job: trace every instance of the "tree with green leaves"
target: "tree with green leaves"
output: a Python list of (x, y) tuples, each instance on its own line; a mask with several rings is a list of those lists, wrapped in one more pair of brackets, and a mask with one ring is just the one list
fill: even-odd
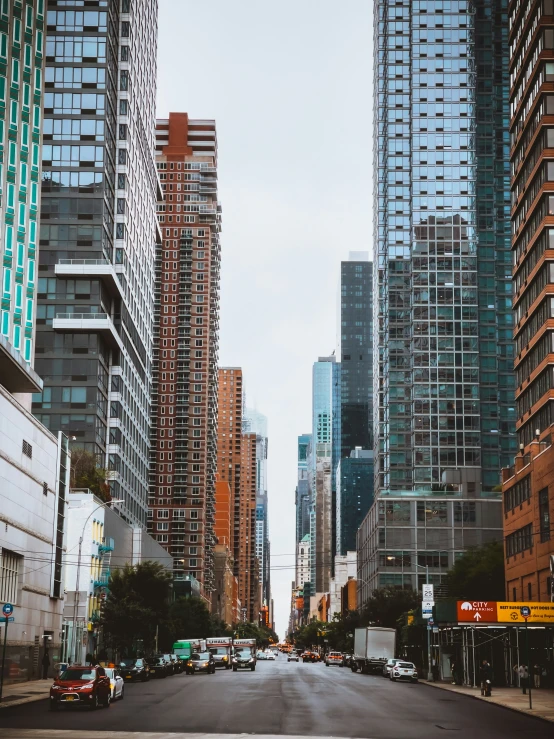
[(71, 453), (70, 485), (71, 489), (90, 489), (90, 491), (104, 502), (109, 502), (111, 499), (111, 492), (108, 480), (109, 472), (104, 468), (98, 466), (96, 456), (92, 453), (82, 448), (74, 448)]
[(277, 634), (271, 629), (265, 626), (259, 626), (255, 624), (247, 622), (240, 622), (232, 626), (234, 638), (256, 638), (257, 646), (265, 648), (268, 647), (270, 643), (277, 643), (278, 639)]
[(294, 633), (294, 642), (297, 647), (309, 648), (320, 644), (324, 645), (325, 634), (329, 625), (327, 622), (325, 622), (314, 620), (303, 626)]
[(166, 642), (169, 622), (169, 610), (172, 576), (162, 565), (151, 561), (145, 561), (136, 565), (126, 565), (121, 569), (115, 570), (111, 575), (108, 596), (104, 606), (101, 622), (106, 645), (117, 651), (119, 655), (132, 655), (139, 649), (146, 654), (153, 649), (157, 629), (162, 631), (162, 639)]
[(173, 642), (180, 639), (193, 638), (204, 638), (211, 637), (213, 633), (213, 624), (209, 610), (205, 601), (198, 597), (179, 597), (170, 605), (169, 612), (169, 617), (171, 624), (171, 631), (174, 637)]
[(400, 589), (388, 586), (374, 590), (370, 598), (366, 603), (361, 611), (361, 624), (393, 628), (397, 628), (399, 618), (406, 612), (418, 607), (421, 602), (421, 596), (417, 591), (410, 589)]
[(505, 600), (504, 546), (502, 542), (496, 541), (466, 551), (455, 562), (453, 566), (447, 573), (444, 583), (447, 587), (449, 597), (458, 600), (474, 600), (501, 601)]

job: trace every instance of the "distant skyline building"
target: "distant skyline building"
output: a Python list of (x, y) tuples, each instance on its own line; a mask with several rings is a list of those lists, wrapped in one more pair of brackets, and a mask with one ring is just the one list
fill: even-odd
[(433, 6), (408, 0), (378, 0), (375, 43), (375, 163), (379, 178), (375, 190), (374, 290), (376, 307), (374, 341), (374, 407), (376, 491), (422, 489), (441, 484), (445, 471), (452, 480), (464, 480), (470, 492), (491, 491), (500, 483), (500, 469), (509, 463), (516, 446), (512, 331), (509, 179), (508, 34), (507, 3), (500, 0), (448, 3), (436, 13)]
[(268, 444), (267, 417), (255, 409), (244, 408), (242, 427), (244, 433), (256, 433), (256, 553), (260, 566), (260, 577), (262, 585), (262, 605), (269, 606), (271, 600), (270, 569), (269, 515), (267, 477)]
[[(243, 397), (243, 377), (241, 368), (221, 367), (218, 372), (217, 472), (220, 480), (228, 483), (230, 490), (231, 519), (230, 546), (233, 558), (234, 576), (239, 577), (239, 562), (241, 527), (240, 515), (241, 475), (241, 460)], [(221, 515), (216, 509), (216, 519)]]
[(295, 492), (296, 520), (296, 544), (298, 544), (310, 530), (309, 518), (310, 512), (309, 487), (308, 476), (308, 462), (309, 450), (311, 442), (311, 434), (302, 434), (297, 437), (297, 486)]
[(338, 337), (338, 354), (341, 365), (340, 379), (341, 389), (340, 399), (341, 411), (341, 443), (340, 458), (348, 458), (353, 448), (373, 449), (373, 268), (368, 252), (350, 252), (348, 261), (341, 261), (340, 295)]
[[(53, 432), (66, 432), (73, 447), (82, 447), (94, 454), (100, 466), (109, 468), (112, 497), (125, 500), (118, 510), (127, 523), (146, 527), (148, 500), (149, 437), (152, 370), (155, 252), (161, 236), (156, 217), (156, 203), (160, 193), (154, 160), (158, 1), (96, 3), (85, 8), (81, 0), (50, 4), (44, 24), (47, 35), (42, 65), (44, 86), (43, 163), (36, 349), (36, 369), (44, 381), (44, 390), (33, 397), (33, 414)], [(34, 139), (40, 138), (40, 116), (36, 116)], [(29, 186), (30, 205), (35, 190)], [(30, 229), (29, 236), (35, 240), (36, 232)]]
[(328, 357), (319, 357), (313, 366), (312, 377), (312, 437), (309, 454), (308, 477), (310, 493), (310, 524), (312, 571), (314, 578), (318, 570), (317, 581), (320, 585), (327, 582), (333, 572), (336, 540), (336, 471), (340, 457), (341, 443), (341, 365), (334, 354)]
[(374, 464), (373, 451), (354, 448), (348, 457), (343, 457), (340, 461), (336, 471), (336, 549), (337, 555), (345, 556), (347, 552), (356, 550), (356, 533), (362, 521), (373, 504)]
[(256, 555), (256, 460), (257, 437), (255, 433), (249, 433), (241, 435), (241, 464), (239, 514), (239, 524), (238, 528), (239, 536), (238, 568), (239, 594), (244, 620), (251, 622), (258, 623), (261, 606), (261, 582), (259, 561)]
[(220, 256), (221, 215), (217, 197), (217, 137), (215, 121), (190, 119), (187, 113), (170, 113), (169, 119), (158, 119), (156, 129), (156, 158), (164, 199), (158, 206), (158, 217), (163, 238), (156, 255), (156, 274), (154, 339), (155, 343), (153, 368), (149, 505), (149, 530), (173, 556), (173, 572), (176, 585), (189, 578), (196, 578), (203, 594), (209, 601), (214, 587), (215, 505), (215, 477), (217, 461), (217, 422)]
[(296, 572), (295, 589), (303, 589), (305, 583), (311, 578), (310, 565), (310, 535), (307, 533), (297, 545), (297, 557)]

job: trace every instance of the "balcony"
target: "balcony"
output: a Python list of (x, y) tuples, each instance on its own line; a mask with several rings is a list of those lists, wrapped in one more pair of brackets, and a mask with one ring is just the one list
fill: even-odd
[(98, 588), (105, 587), (109, 584), (110, 575), (109, 571), (101, 574), (97, 576), (97, 578), (93, 580), (94, 588)]
[(101, 335), (104, 340), (114, 349), (119, 350), (123, 350), (123, 345), (113, 322), (111, 318), (105, 313), (58, 313), (53, 320), (53, 329), (61, 333), (93, 333)]
[(111, 537), (103, 537), (102, 542), (98, 546), (98, 552), (103, 553), (110, 552), (114, 550), (114, 539)]
[(114, 266), (107, 259), (74, 259), (72, 260), (60, 260), (55, 266), (55, 274), (60, 277), (75, 278), (96, 278), (102, 281), (112, 297), (123, 298), (123, 288), (120, 282)]

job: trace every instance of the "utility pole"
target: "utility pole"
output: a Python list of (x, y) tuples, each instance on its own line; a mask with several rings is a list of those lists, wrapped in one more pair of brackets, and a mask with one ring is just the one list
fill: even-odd
[(1, 666), (0, 679), (0, 702), (2, 699), (3, 685), (4, 677), (5, 663), (5, 659), (7, 639), (8, 621), (8, 617), (6, 616), (4, 626), (4, 640), (3, 645)]
[[(427, 680), (430, 681), (433, 679), (432, 667), (431, 662), (431, 628), (429, 623), (429, 619), (427, 619), (427, 649), (428, 667), (428, 671)], [(426, 584), (430, 586), (429, 579), (429, 567), (430, 566), (426, 565)]]

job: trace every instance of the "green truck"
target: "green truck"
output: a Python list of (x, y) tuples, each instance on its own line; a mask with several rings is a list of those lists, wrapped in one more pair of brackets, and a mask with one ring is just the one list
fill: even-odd
[(193, 652), (203, 652), (207, 651), (206, 643), (206, 639), (183, 639), (177, 641), (173, 644), (173, 648), (172, 652), (177, 655), (179, 659), (185, 661), (189, 659)]

